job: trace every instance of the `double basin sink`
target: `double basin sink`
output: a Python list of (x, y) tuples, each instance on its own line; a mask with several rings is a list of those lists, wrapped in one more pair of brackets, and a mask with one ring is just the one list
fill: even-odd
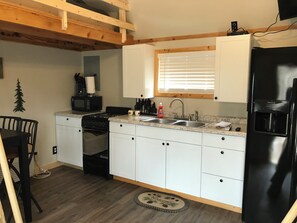
[(205, 125), (205, 123), (196, 121), (184, 120), (176, 119), (158, 118), (147, 118), (149, 119), (145, 119), (141, 121), (150, 123), (167, 124), (180, 126), (195, 127), (204, 127)]

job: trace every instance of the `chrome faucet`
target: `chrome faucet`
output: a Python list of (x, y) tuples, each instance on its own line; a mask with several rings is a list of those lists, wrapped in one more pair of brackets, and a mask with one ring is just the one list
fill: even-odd
[(174, 98), (176, 99), (173, 99), (170, 103), (169, 107), (171, 108), (174, 101), (180, 101), (182, 105), (182, 114), (181, 118), (184, 118), (185, 117), (184, 110), (184, 105), (183, 101), (179, 98)]

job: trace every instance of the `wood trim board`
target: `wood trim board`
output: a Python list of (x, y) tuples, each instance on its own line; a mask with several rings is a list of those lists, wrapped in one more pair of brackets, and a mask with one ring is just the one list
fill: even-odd
[(158, 90), (158, 75), (159, 65), (158, 54), (163, 53), (168, 53), (183, 52), (202, 51), (211, 51), (216, 49), (216, 46), (201, 46), (199, 47), (177, 48), (169, 49), (165, 49), (155, 50), (154, 61), (154, 96), (157, 97), (172, 97), (177, 98), (175, 97), (182, 98), (190, 98), (209, 99), (213, 99), (214, 95), (215, 94), (204, 94), (184, 93), (160, 93)]

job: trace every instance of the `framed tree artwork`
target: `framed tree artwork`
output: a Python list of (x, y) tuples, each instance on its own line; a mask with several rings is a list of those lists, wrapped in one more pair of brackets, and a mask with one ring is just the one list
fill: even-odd
[(0, 60), (0, 79), (3, 79), (3, 61), (1, 57)]

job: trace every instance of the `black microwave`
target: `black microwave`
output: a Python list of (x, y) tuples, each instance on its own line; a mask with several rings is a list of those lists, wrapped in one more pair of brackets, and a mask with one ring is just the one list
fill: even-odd
[(72, 96), (71, 101), (72, 110), (77, 111), (98, 111), (102, 110), (102, 96), (91, 96), (93, 97), (85, 96)]

